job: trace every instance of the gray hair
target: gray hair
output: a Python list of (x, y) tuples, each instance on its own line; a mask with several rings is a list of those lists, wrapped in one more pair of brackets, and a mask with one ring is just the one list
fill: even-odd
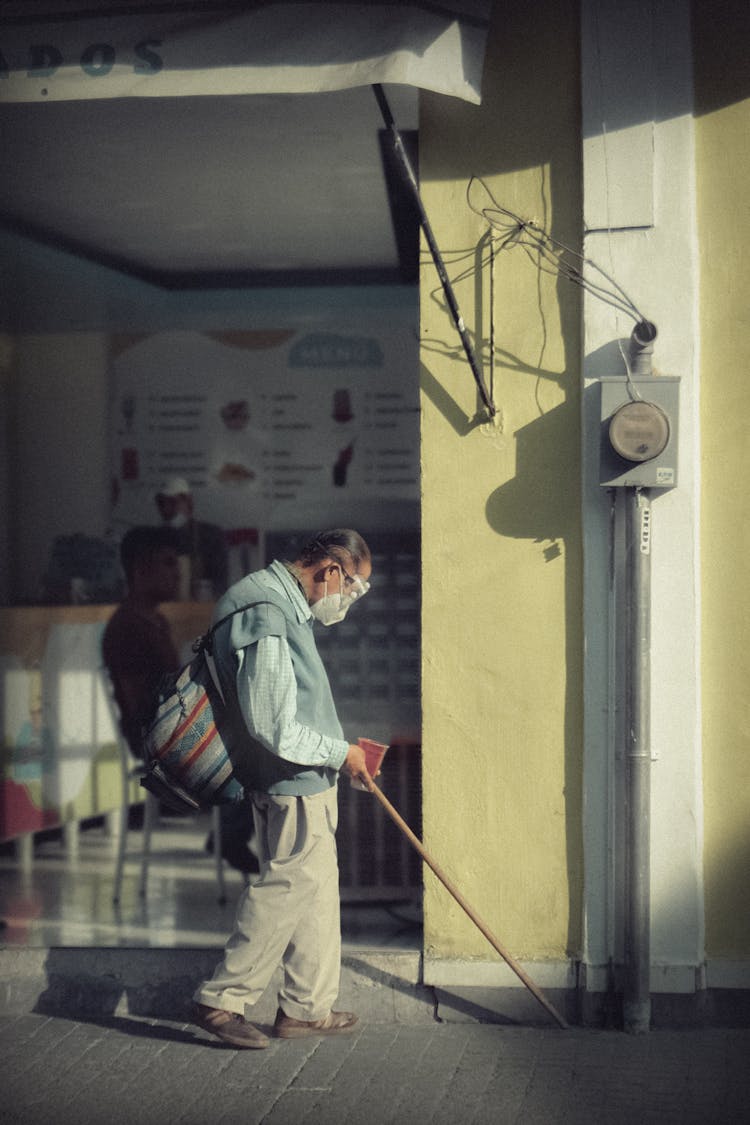
[(369, 562), (371, 558), (370, 549), (361, 535), (353, 529), (334, 529), (320, 532), (303, 542), (289, 561), (300, 563), (304, 566), (310, 566), (325, 558), (330, 558), (343, 563), (345, 555), (351, 557), (357, 570), (361, 562)]

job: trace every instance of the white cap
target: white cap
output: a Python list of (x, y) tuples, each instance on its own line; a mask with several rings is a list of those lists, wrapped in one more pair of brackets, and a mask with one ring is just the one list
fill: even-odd
[(185, 494), (191, 494), (192, 491), (189, 483), (185, 478), (177, 476), (171, 476), (162, 482), (157, 491), (157, 495), (169, 497), (174, 497)]

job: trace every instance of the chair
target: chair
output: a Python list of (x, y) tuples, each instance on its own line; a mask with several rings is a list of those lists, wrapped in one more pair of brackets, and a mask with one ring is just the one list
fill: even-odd
[[(131, 783), (143, 772), (143, 764), (134, 757), (126, 740), (122, 734), (119, 721), (119, 712), (108, 673), (103, 668), (101, 676), (103, 691), (116, 740), (118, 749), (121, 785), (120, 818), (114, 879), (113, 902), (119, 903), (126, 858), (128, 837)], [(140, 897), (145, 897), (146, 892), (153, 831), (159, 820), (160, 812), (160, 802), (153, 794), (143, 789), (144, 805), (139, 891)], [(221, 818), (219, 806), (213, 806), (212, 811), (212, 834), (219, 903), (223, 905), (226, 901), (223, 858), (221, 851)]]

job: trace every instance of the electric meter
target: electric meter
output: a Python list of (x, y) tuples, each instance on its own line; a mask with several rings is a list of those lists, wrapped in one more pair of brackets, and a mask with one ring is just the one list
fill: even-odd
[(632, 401), (618, 408), (609, 423), (609, 439), (616, 453), (626, 460), (632, 462), (644, 462), (652, 459), (663, 452), (669, 440), (670, 430), (669, 421), (663, 410), (654, 403), (643, 401)]
[(601, 378), (600, 383), (600, 484), (607, 487), (622, 486), (669, 488), (677, 484), (677, 454), (679, 387), (678, 376), (632, 376), (629, 382), (624, 376)]

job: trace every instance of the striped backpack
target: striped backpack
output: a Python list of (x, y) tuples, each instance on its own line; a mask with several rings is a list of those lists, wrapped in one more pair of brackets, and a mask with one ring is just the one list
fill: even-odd
[(143, 741), (145, 772), (140, 781), (141, 786), (177, 811), (194, 811), (241, 799), (244, 789), (234, 774), (226, 740), (231, 737), (226, 718), (226, 711), (212, 655), (214, 632), (235, 614), (257, 605), (273, 603), (257, 601), (242, 606), (221, 618), (208, 632), (194, 642), (194, 658), (179, 670), (167, 676), (160, 686), (154, 713), (144, 732)]

